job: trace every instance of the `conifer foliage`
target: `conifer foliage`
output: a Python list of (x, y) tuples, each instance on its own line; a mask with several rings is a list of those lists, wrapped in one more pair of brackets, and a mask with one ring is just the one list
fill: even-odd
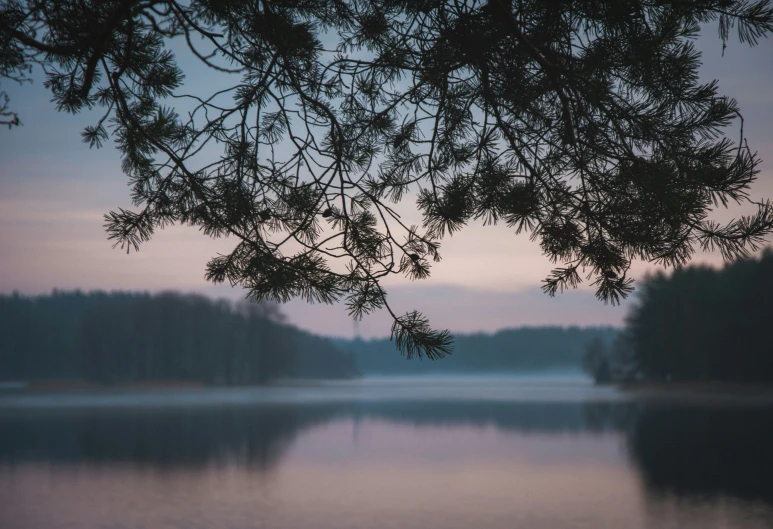
[(720, 270), (706, 267), (688, 267), (667, 275), (660, 273), (647, 278), (642, 285), (639, 298), (627, 318), (627, 324), (615, 349), (628, 349), (638, 376), (654, 380), (719, 380), (739, 382), (773, 382), (773, 349), (769, 333), (770, 322), (773, 317), (773, 250), (767, 248), (759, 258), (732, 263)]
[[(451, 335), (432, 330), (422, 313), (393, 314), (380, 281), (394, 273), (421, 280), (440, 257), (440, 240), (472, 221), (501, 222), (536, 239), (556, 265), (542, 286), (550, 295), (588, 279), (596, 286), (598, 298), (615, 304), (633, 289), (626, 272), (634, 258), (681, 266), (700, 248), (717, 248), (728, 258), (748, 255), (772, 229), (773, 207), (769, 201), (755, 202), (757, 213), (720, 225), (709, 218), (711, 207), (745, 201), (759, 161), (745, 139), (738, 104), (722, 95), (717, 83), (698, 80), (699, 54), (692, 41), (707, 23), (717, 24), (725, 45), (734, 33), (751, 46), (773, 29), (773, 8), (768, 0), (467, 0), (9, 0), (0, 5), (0, 75), (9, 80), (25, 81), (34, 65), (42, 65), (57, 108), (70, 113), (97, 107), (102, 115), (82, 133), (84, 141), (97, 148), (112, 140), (122, 154), (122, 167), (131, 183), (134, 209), (119, 209), (106, 215), (107, 234), (121, 249), (134, 250), (171, 222), (192, 224), (211, 237), (233, 237), (233, 252), (213, 257), (207, 268), (208, 280), (243, 286), (254, 300), (286, 301), (294, 297), (328, 303), (343, 299), (354, 318), (384, 308), (394, 316), (393, 335), (404, 353), (436, 358), (451, 352)], [(406, 224), (392, 205), (405, 199), (414, 200), (424, 217), (421, 225)], [(197, 61), (212, 74), (187, 83), (177, 58)], [(20, 121), (0, 93), (0, 120), (11, 127)]]
[(310, 334), (283, 323), (284, 316), (275, 305), (251, 303), (233, 304), (225, 300), (213, 301), (201, 296), (179, 294), (171, 292), (156, 294), (54, 291), (50, 296), (26, 297), (18, 295), (0, 296), (0, 380), (35, 381), (86, 381), (99, 384), (191, 382), (221, 385), (250, 385), (263, 384), (278, 378), (351, 378), (359, 374), (355, 358), (339, 350), (327, 339)]

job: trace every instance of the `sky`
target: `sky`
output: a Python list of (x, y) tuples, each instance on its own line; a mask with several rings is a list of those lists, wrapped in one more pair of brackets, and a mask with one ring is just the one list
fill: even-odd
[[(215, 254), (228, 252), (234, 243), (228, 239), (212, 240), (190, 227), (174, 226), (159, 232), (136, 253), (127, 254), (111, 247), (103, 229), (103, 214), (120, 207), (131, 207), (127, 180), (120, 169), (118, 152), (111, 146), (95, 151), (81, 142), (80, 131), (95, 120), (94, 115), (57, 113), (39, 71), (33, 83), (19, 86), (0, 81), (0, 87), (9, 93), (13, 110), (18, 112), (24, 126), (9, 130), (0, 128), (0, 293), (44, 294), (56, 289), (160, 291), (174, 290), (235, 299), (244, 298), (245, 291), (204, 281), (205, 263)], [(442, 242), (442, 262), (433, 265), (431, 278), (417, 283), (400, 278), (385, 283), (391, 304), (397, 313), (416, 309), (428, 316), (433, 326), (459, 332), (487, 332), (526, 325), (621, 325), (635, 296), (615, 308), (597, 301), (589, 285), (551, 298), (539, 291), (540, 282), (554, 266), (525, 233), (518, 236), (504, 226), (472, 225)], [(702, 80), (719, 79), (721, 93), (738, 99), (750, 145), (762, 157), (761, 173), (751, 192), (753, 198), (773, 198), (773, 37), (750, 49), (733, 38), (723, 54), (715, 26), (707, 28), (696, 43), (703, 52)], [(347, 316), (344, 306), (312, 306), (300, 301), (292, 301), (283, 308), (291, 324), (325, 335), (375, 337), (389, 335), (390, 319), (386, 314), (375, 314), (356, 324)], [(208, 72), (184, 65), (188, 81), (208, 83)], [(698, 253), (692, 262), (721, 266), (722, 258), (716, 253)], [(639, 281), (657, 267), (647, 263), (635, 263), (630, 274)], [(742, 211), (718, 211), (714, 218), (728, 220)], [(728, 133), (735, 139), (737, 128), (729, 128)]]

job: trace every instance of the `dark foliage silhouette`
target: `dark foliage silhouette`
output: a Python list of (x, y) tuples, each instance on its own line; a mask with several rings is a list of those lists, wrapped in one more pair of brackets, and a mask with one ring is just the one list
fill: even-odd
[(0, 379), (78, 379), (104, 383), (171, 380), (237, 385), (259, 384), (278, 377), (348, 378), (359, 374), (354, 359), (338, 350), (331, 342), (281, 323), (282, 317), (276, 306), (253, 304), (234, 305), (225, 301), (213, 302), (204, 297), (167, 293), (158, 295), (117, 293), (55, 293), (51, 296), (29, 298), (18, 296), (0, 296)]
[[(505, 223), (515, 231), (528, 233), (557, 265), (543, 284), (550, 295), (578, 284), (586, 274), (603, 300), (614, 303), (633, 289), (627, 272), (633, 258), (680, 266), (698, 249), (716, 248), (729, 258), (748, 255), (773, 228), (773, 208), (769, 201), (753, 202), (747, 195), (759, 161), (745, 139), (737, 103), (722, 95), (716, 82), (699, 82), (700, 54), (691, 42), (705, 23), (716, 23), (725, 46), (735, 28), (742, 43), (753, 44), (773, 30), (773, 10), (768, 0), (547, 1), (333, 0), (276, 1), (192, 0), (8, 0), (0, 8), (0, 75), (9, 80), (26, 81), (33, 66), (42, 66), (57, 109), (69, 112), (98, 108), (102, 115), (82, 133), (85, 143), (98, 148), (112, 139), (121, 154), (136, 211), (120, 209), (105, 216), (108, 235), (121, 248), (134, 251), (158, 229), (175, 222), (196, 225), (206, 236), (235, 238), (235, 249), (208, 262), (207, 279), (243, 286), (254, 300), (285, 301), (294, 297), (325, 303), (343, 300), (354, 318), (384, 307), (393, 315), (392, 337), (404, 354), (440, 358), (452, 350), (449, 332), (432, 330), (422, 313), (395, 314), (380, 281), (393, 273), (423, 280), (439, 257), (440, 240), (471, 222)], [(219, 78), (218, 82), (186, 84), (176, 53), (188, 54)], [(755, 204), (757, 212), (722, 225), (708, 217), (712, 208), (738, 202)], [(420, 227), (406, 223), (391, 204), (412, 196), (424, 218)], [(1, 123), (16, 125), (18, 118), (2, 99)], [(734, 142), (724, 134), (735, 119)]]
[(583, 368), (586, 373), (591, 376), (596, 384), (606, 384), (611, 382), (613, 378), (609, 355), (607, 348), (600, 338), (595, 338), (586, 344), (585, 350), (582, 361)]
[(720, 270), (703, 267), (691, 267), (676, 271), (670, 275), (659, 273), (644, 281), (639, 300), (628, 316), (620, 347), (629, 349), (627, 354), (638, 371), (645, 378), (682, 380), (687, 379), (721, 380), (743, 382), (773, 382), (773, 359), (769, 325), (773, 317), (773, 251), (767, 250), (759, 258), (734, 263)]

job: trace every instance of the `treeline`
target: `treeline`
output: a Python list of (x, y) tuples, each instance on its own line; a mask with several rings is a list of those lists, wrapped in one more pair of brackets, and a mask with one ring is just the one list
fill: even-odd
[(610, 344), (617, 336), (618, 330), (612, 327), (546, 327), (508, 329), (491, 334), (455, 334), (455, 349), (454, 354), (439, 361), (407, 361), (396, 353), (394, 344), (387, 339), (367, 340), (337, 340), (336, 345), (354, 356), (362, 372), (367, 375), (459, 374), (472, 373), (506, 373), (555, 369), (580, 369), (585, 343), (598, 338), (603, 344)]
[(331, 341), (304, 332), (283, 323), (283, 316), (276, 306), (210, 300), (201, 296), (166, 293), (156, 295), (124, 293), (64, 293), (55, 291), (51, 296), (27, 297), (18, 295), (0, 296), (0, 380), (82, 380), (103, 383), (118, 383), (169, 380), (235, 385), (264, 383), (278, 377), (346, 378), (359, 375), (354, 359), (334, 346)]
[(627, 317), (626, 326), (619, 339), (602, 355), (598, 355), (598, 345), (589, 347), (589, 355), (595, 358), (597, 368), (607, 362), (613, 378), (640, 378), (650, 380), (709, 380), (743, 382), (773, 382), (773, 341), (770, 334), (770, 326), (773, 321), (773, 252), (767, 249), (760, 258), (731, 263), (720, 270), (699, 266), (678, 270), (669, 275), (659, 273), (647, 278), (639, 288), (639, 300)]

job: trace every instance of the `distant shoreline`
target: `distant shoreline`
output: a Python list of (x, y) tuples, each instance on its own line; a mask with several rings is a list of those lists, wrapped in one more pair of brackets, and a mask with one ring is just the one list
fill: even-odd
[[(0, 395), (25, 394), (59, 394), (93, 392), (144, 393), (232, 389), (237, 388), (291, 388), (316, 387), (343, 381), (352, 382), (352, 379), (332, 379), (280, 378), (261, 385), (250, 385), (236, 386), (209, 384), (201, 381), (181, 380), (163, 380), (128, 382), (112, 384), (103, 384), (79, 380), (0, 381)], [(773, 384), (754, 383), (748, 384), (733, 382), (707, 381), (631, 381), (611, 384), (605, 387), (615, 388), (624, 395), (651, 400), (687, 402), (745, 403), (773, 405)], [(421, 383), (421, 376), (415, 382), (409, 378), (385, 376), (383, 377), (363, 377), (358, 380), (364, 380), (389, 382), (393, 380), (403, 383)], [(474, 373), (468, 378), (476, 379)], [(461, 375), (460, 380), (468, 377)]]
[(37, 392), (95, 390), (160, 390), (221, 388), (236, 387), (305, 387), (345, 381), (367, 380), (371, 382), (382, 380), (390, 382), (399, 381), (406, 383), (420, 383), (426, 380), (491, 379), (518, 380), (522, 378), (543, 377), (560, 379), (568, 377), (573, 379), (577, 377), (589, 380), (579, 369), (552, 370), (543, 369), (499, 372), (493, 371), (464, 373), (459, 371), (452, 371), (436, 373), (419, 372), (415, 374), (396, 373), (392, 374), (368, 373), (353, 377), (281, 377), (267, 381), (262, 384), (220, 384), (197, 380), (162, 379), (156, 380), (104, 383), (78, 379), (20, 380), (0, 380), (0, 393), (16, 391)]
[(722, 381), (702, 381), (634, 381), (618, 383), (616, 387), (621, 391), (648, 398), (667, 398), (678, 397), (719, 400), (756, 402), (773, 404), (773, 384), (728, 382)]
[(131, 390), (140, 389), (185, 389), (211, 387), (200, 381), (172, 380), (142, 381), (108, 384), (79, 380), (32, 380), (30, 381), (0, 381), (0, 391), (27, 391), (31, 392), (46, 391), (97, 390), (127, 389)]
[(209, 389), (218, 389), (240, 387), (256, 388), (275, 387), (312, 387), (322, 385), (323, 381), (332, 380), (353, 380), (351, 379), (336, 379), (280, 378), (261, 384), (229, 385), (225, 384), (211, 384), (203, 381), (187, 380), (162, 380), (123, 382), (112, 384), (100, 383), (78, 380), (11, 381), (0, 381), (0, 394), (7, 392), (24, 392), (33, 393), (42, 392), (99, 391), (139, 391)]

